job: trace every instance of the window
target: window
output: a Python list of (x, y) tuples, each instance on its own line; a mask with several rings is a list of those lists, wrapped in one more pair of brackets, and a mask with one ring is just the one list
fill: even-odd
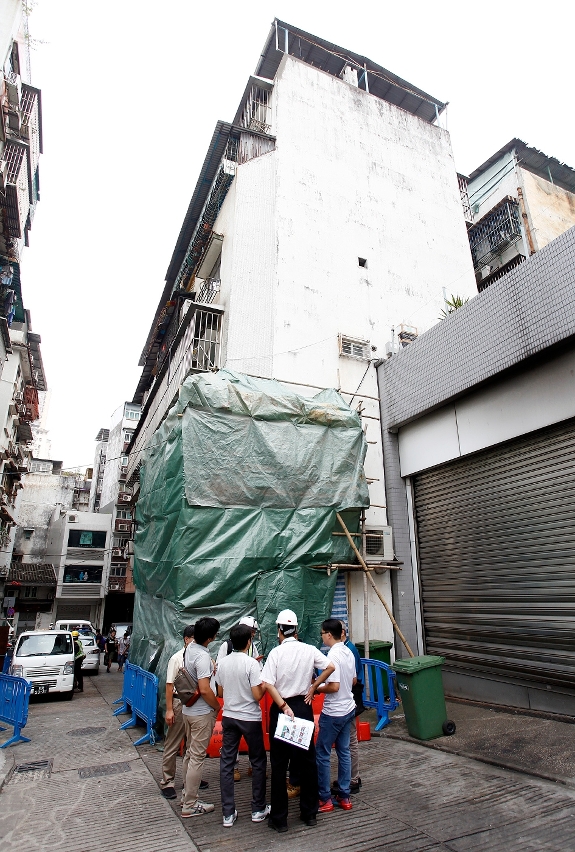
[(126, 576), (126, 564), (121, 565), (117, 564), (116, 565), (112, 564), (110, 570), (110, 577), (122, 577)]
[(123, 434), (124, 442), (130, 442), (134, 433), (134, 430), (125, 429)]
[(103, 570), (101, 566), (75, 566), (66, 566), (64, 570), (64, 583), (101, 583)]
[(126, 467), (127, 466), (129, 461), (129, 457), (127, 456), (122, 456), (121, 459), (121, 465), (122, 467)]
[(34, 528), (25, 528), (23, 531), (24, 537), (26, 540), (30, 540), (34, 532)]
[(68, 543), (68, 547), (99, 548), (104, 548), (106, 543), (106, 531), (101, 531), (69, 530)]
[(371, 357), (371, 347), (368, 341), (353, 338), (342, 335), (340, 335), (340, 355), (351, 357), (364, 360), (369, 360)]
[(119, 519), (124, 519), (131, 520), (132, 518), (132, 514), (130, 510), (119, 509), (116, 516)]
[(366, 258), (358, 257), (358, 265), (362, 268), (367, 268), (367, 260)]
[(44, 462), (33, 460), (30, 467), (31, 472), (52, 473), (53, 467), (53, 463), (50, 461)]
[(25, 587), (24, 592), (24, 597), (27, 598), (36, 598), (37, 596), (37, 587)]
[(125, 418), (127, 419), (136, 421), (140, 419), (141, 413), (140, 411), (132, 410), (126, 410), (125, 413)]

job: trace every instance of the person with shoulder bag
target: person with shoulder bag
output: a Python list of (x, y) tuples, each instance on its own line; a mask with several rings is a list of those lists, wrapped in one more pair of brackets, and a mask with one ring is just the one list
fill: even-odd
[[(210, 683), (214, 670), (214, 664), (210, 657), (207, 647), (216, 637), (220, 624), (215, 618), (205, 617), (197, 621), (194, 628), (194, 641), (186, 647), (185, 662), (174, 683), (181, 697), (187, 743), (183, 764), (184, 786), (182, 809), (182, 818), (188, 818), (213, 812), (215, 805), (199, 801), (198, 796), (204, 760), (220, 706)], [(180, 676), (185, 673), (189, 674), (188, 690), (180, 692)]]
[(160, 785), (162, 796), (167, 799), (175, 799), (177, 795), (174, 786), (177, 756), (181, 742), (184, 736), (185, 728), (180, 696), (175, 687), (175, 681), (178, 674), (184, 665), (184, 655), (188, 645), (193, 641), (194, 633), (194, 625), (188, 625), (183, 632), (184, 647), (171, 656), (168, 662), (166, 678), (166, 705), (165, 722), (167, 727), (162, 762), (162, 778)]

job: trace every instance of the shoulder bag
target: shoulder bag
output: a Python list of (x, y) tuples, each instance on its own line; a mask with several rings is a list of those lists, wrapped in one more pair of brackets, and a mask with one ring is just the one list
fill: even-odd
[(187, 707), (193, 706), (201, 696), (197, 682), (188, 671), (185, 666), (185, 651), (184, 649), (183, 665), (175, 676), (173, 685), (177, 696), (183, 705)]

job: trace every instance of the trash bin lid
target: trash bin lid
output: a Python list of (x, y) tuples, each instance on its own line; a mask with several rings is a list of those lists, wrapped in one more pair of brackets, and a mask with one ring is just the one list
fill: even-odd
[[(389, 641), (379, 640), (370, 640), (369, 643), (370, 651), (382, 648), (388, 649), (393, 647), (393, 643)], [(365, 642), (356, 643), (357, 647), (365, 648)]]
[(411, 658), (396, 660), (392, 667), (395, 671), (408, 674), (413, 674), (424, 669), (440, 666), (445, 662), (445, 658), (441, 656), (428, 655), (424, 655)]

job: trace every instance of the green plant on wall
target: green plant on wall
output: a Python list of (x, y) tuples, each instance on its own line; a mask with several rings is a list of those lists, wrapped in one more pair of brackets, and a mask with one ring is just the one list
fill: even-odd
[(445, 300), (445, 309), (440, 313), (439, 319), (444, 319), (468, 302), (468, 298), (463, 298), (460, 296), (452, 294), (450, 298)]

